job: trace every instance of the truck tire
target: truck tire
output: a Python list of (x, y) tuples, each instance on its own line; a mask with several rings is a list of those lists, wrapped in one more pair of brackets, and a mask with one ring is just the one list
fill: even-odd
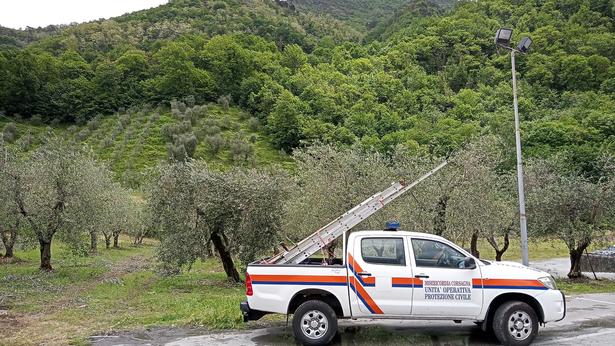
[(295, 311), (293, 317), (293, 330), (295, 338), (303, 345), (312, 346), (319, 346), (329, 344), (337, 332), (337, 317), (333, 309), (325, 302), (318, 300), (310, 300), (301, 304)]
[(524, 302), (516, 301), (510, 301), (499, 306), (494, 315), (492, 325), (493, 331), (497, 339), (505, 346), (525, 346), (530, 345), (536, 336), (538, 331), (538, 317), (534, 309)]

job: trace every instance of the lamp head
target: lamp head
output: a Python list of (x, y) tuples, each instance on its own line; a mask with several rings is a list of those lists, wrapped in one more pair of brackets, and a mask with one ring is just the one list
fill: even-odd
[(532, 42), (531, 38), (527, 37), (523, 37), (525, 38), (522, 38), (517, 48), (517, 50), (521, 52), (522, 53), (526, 53), (529, 49), (532, 43)]
[(510, 42), (512, 35), (512, 29), (511, 29), (502, 28), (497, 30), (495, 38), (495, 43), (496, 45), (500, 45), (505, 47), (509, 47), (510, 46)]

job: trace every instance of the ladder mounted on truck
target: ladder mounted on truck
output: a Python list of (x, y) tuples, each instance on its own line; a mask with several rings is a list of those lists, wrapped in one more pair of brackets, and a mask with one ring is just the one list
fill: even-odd
[(375, 194), (301, 241), (297, 244), (283, 253), (264, 261), (264, 263), (271, 264), (296, 264), (300, 263), (348, 231), (383, 207), (387, 204), (411, 189), (427, 178), (446, 166), (448, 162), (444, 161), (409, 185), (402, 181), (394, 183), (388, 188), (380, 192)]

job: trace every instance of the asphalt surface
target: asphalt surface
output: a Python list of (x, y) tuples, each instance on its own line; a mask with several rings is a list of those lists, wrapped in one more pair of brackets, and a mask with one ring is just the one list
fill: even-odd
[[(340, 321), (340, 331), (334, 340), (333, 345), (398, 345), (403, 344), (426, 345), (498, 345), (497, 341), (494, 337), (487, 335), (471, 322), (456, 323), (447, 321), (415, 321), (359, 320), (359, 321)], [(551, 323), (540, 329), (534, 345), (585, 345), (598, 346), (615, 344), (615, 293), (607, 294), (591, 294), (567, 297), (568, 308), (566, 317), (563, 321)], [(291, 328), (279, 327), (217, 333), (195, 330), (162, 328), (128, 332), (107, 336), (95, 336), (91, 338), (92, 344), (97, 346), (138, 345), (157, 345), (180, 346), (207, 345), (218, 346), (283, 345), (295, 345)]]
[[(529, 266), (538, 269), (545, 271), (549, 273), (554, 277), (565, 278), (570, 268), (570, 259), (566, 257), (567, 258), (556, 258), (544, 260), (533, 261), (529, 263)], [(597, 278), (602, 279), (606, 279), (615, 280), (615, 273), (601, 273), (596, 273)], [(590, 272), (584, 272), (583, 274), (590, 278), (594, 278), (594, 273)]]

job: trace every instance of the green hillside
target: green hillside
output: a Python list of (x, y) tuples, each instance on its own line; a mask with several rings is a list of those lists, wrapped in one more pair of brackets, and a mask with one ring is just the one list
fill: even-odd
[[(31, 150), (40, 144), (44, 137), (50, 133), (89, 146), (100, 160), (107, 161), (118, 179), (129, 186), (138, 186), (143, 180), (143, 175), (161, 161), (165, 161), (177, 154), (172, 152), (172, 146), (184, 146), (191, 158), (206, 160), (212, 167), (224, 168), (231, 165), (250, 166), (258, 166), (278, 164), (283, 166), (289, 164), (288, 156), (274, 148), (257, 120), (235, 106), (229, 108), (216, 104), (197, 105), (190, 107), (181, 102), (174, 103), (172, 109), (168, 107), (138, 109), (130, 110), (99, 118), (95, 118), (83, 125), (46, 125), (30, 120), (17, 120), (6, 117), (0, 117), (0, 128), (5, 128), (9, 123), (15, 125), (16, 131), (11, 142), (25, 150)], [(195, 135), (194, 149), (190, 149), (190, 144), (173, 139), (173, 137)]]
[[(461, 1), (445, 12), (431, 2), (414, 1), (400, 7), (361, 41), (362, 33), (343, 22), (331, 18), (338, 8), (352, 26), (369, 11), (357, 12), (363, 1), (299, 2), (295, 10), (271, 0), (180, 1), (108, 20), (75, 25), (45, 36), (23, 48), (0, 48), (0, 109), (7, 118), (28, 119), (68, 127), (98, 119), (110, 133), (119, 109), (155, 109), (159, 104), (166, 108), (172, 100), (192, 99), (197, 104), (216, 103), (221, 97), (247, 118), (259, 119), (259, 134), (275, 148), (287, 152), (313, 143), (358, 144), (367, 149), (390, 152), (400, 145), (413, 152), (445, 156), (479, 135), (494, 133), (513, 143), (509, 57), (493, 45), (493, 35), (499, 27), (515, 28), (514, 41), (528, 34), (535, 40), (530, 52), (517, 60), (524, 146), (527, 156), (541, 157), (560, 155), (583, 172), (592, 173), (597, 157), (615, 151), (615, 32), (613, 4), (606, 0), (491, 1), (487, 2)], [(101, 151), (106, 159), (116, 152), (118, 162), (130, 157), (120, 142)], [(374, 2), (370, 6), (386, 12), (395, 2)], [(220, 158), (210, 157), (198, 147), (195, 156), (229, 162), (225, 153)], [(183, 134), (176, 139), (192, 148), (194, 140)], [(126, 139), (126, 147), (131, 147), (133, 138)], [(92, 143), (100, 147), (101, 137)], [(325, 17), (312, 13), (329, 12)]]

